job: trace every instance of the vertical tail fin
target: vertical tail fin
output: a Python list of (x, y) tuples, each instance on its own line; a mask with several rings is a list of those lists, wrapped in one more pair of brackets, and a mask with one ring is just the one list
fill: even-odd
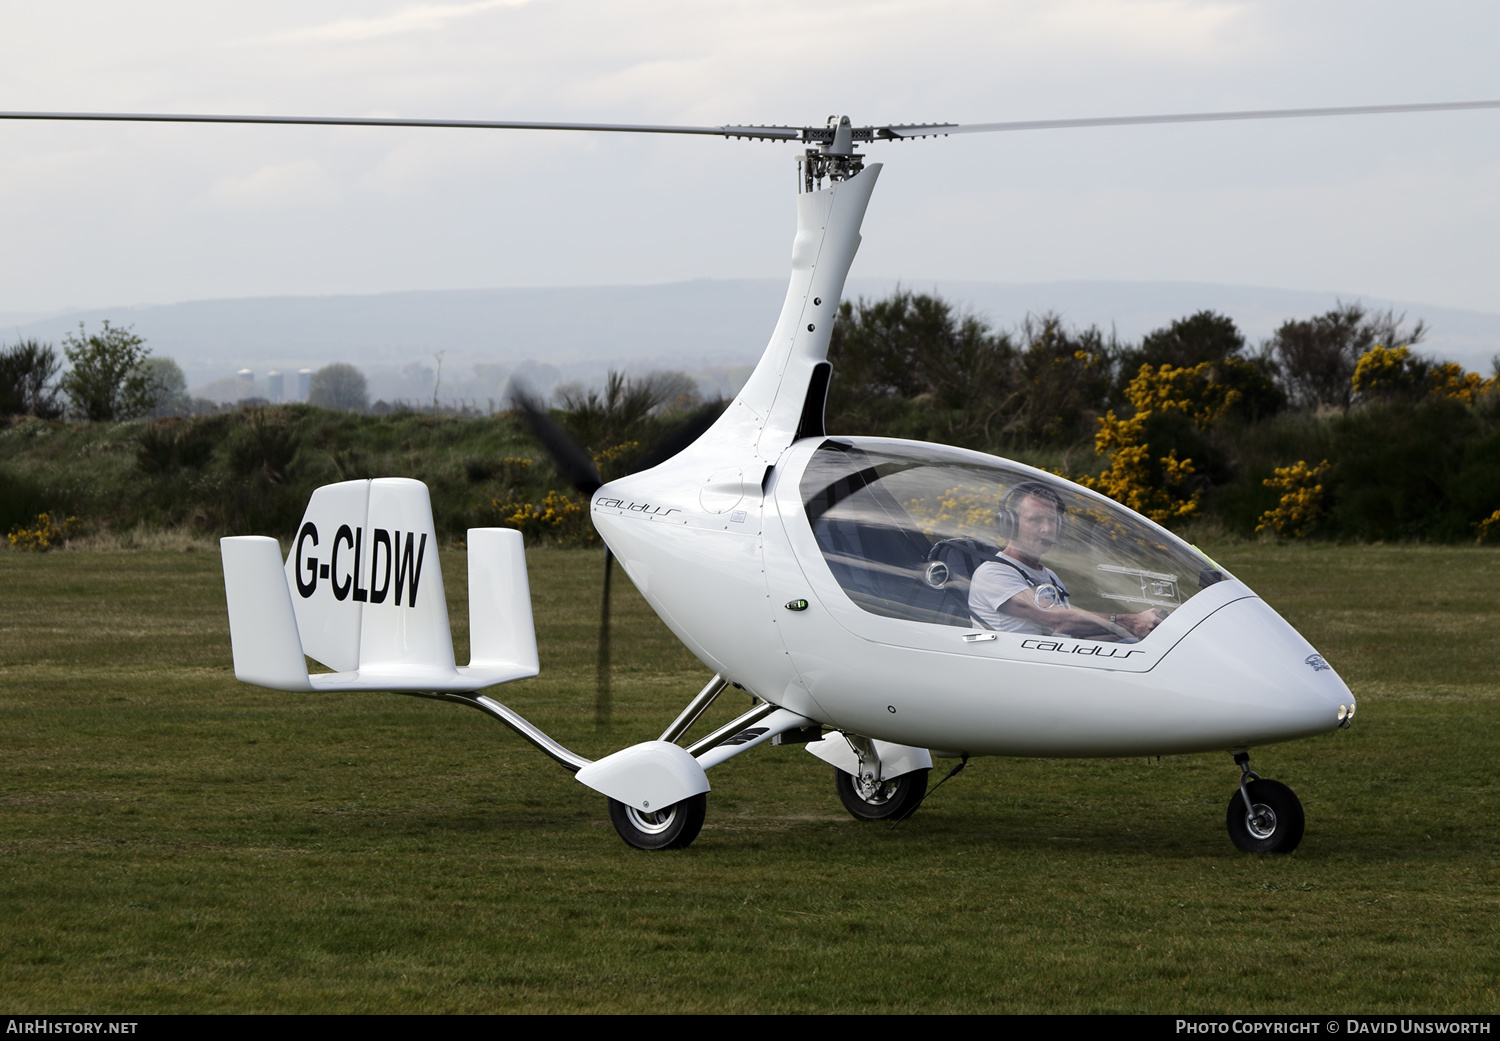
[(223, 537), (221, 545), (235, 672), (238, 680), (280, 690), (312, 691), (290, 593), (282, 567), (279, 544), (273, 539), (261, 536)]
[(286, 583), (291, 590), (299, 634), (306, 654), (340, 673), (381, 666), (416, 665), (453, 668), (450, 632), (429, 495), (423, 483), (400, 477), (338, 483), (314, 491), (286, 564)]
[(536, 675), (539, 665), (522, 534), (514, 529), (485, 528), (468, 530), (468, 558), (471, 667), (510, 664)]

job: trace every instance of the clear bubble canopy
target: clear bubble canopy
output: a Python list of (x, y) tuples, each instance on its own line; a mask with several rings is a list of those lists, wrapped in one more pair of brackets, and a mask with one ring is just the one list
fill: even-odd
[[(1162, 619), (1202, 589), (1227, 577), (1213, 561), (1162, 527), (1107, 498), (1052, 474), (992, 456), (943, 446), (869, 438), (842, 438), (824, 442), (807, 464), (800, 482), (801, 499), (818, 545), (834, 577), (853, 602), (870, 613), (920, 622), (975, 628), (1006, 628), (985, 623), (969, 600), (976, 573), (983, 566), (1018, 572), (1025, 581), (1025, 596), (1042, 614), (1031, 611), (1028, 631), (1048, 631), (1047, 622), (1072, 610), (1074, 636), (1102, 640), (1131, 640), (1131, 635), (1106, 620), (1147, 611)], [(1077, 612), (1091, 612), (1100, 618), (1094, 632), (1080, 630)]]

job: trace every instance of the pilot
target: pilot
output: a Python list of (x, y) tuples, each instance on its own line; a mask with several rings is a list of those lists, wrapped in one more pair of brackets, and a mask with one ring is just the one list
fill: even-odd
[(1057, 541), (1067, 513), (1058, 492), (1040, 481), (1020, 483), (1005, 496), (997, 516), (1001, 536), (1008, 540), (1004, 550), (975, 570), (970, 584), (969, 611), (976, 624), (994, 630), (1042, 635), (1056, 634), (1103, 640), (1134, 640), (1146, 636), (1167, 614), (1159, 609), (1135, 613), (1100, 614), (1072, 607), (1063, 581), (1039, 560)]

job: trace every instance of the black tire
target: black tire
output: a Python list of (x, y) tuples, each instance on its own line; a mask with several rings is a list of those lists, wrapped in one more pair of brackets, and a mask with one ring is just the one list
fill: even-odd
[(625, 842), (638, 849), (652, 850), (685, 848), (695, 840), (701, 829), (706, 816), (706, 793), (701, 793), (659, 811), (638, 810), (615, 799), (609, 799), (609, 811), (612, 824)]
[(885, 820), (895, 818), (903, 818), (913, 812), (926, 793), (929, 771), (925, 769), (914, 771), (880, 783), (874, 792), (862, 792), (854, 777), (835, 768), (835, 785), (840, 800), (851, 815), (860, 820)]
[(1285, 785), (1273, 780), (1260, 779), (1249, 782), (1247, 787), (1251, 802), (1262, 819), (1253, 822), (1240, 792), (1235, 792), (1227, 808), (1226, 823), (1230, 838), (1239, 850), (1252, 853), (1289, 853), (1296, 849), (1304, 835), (1305, 817), (1301, 803), (1293, 791)]

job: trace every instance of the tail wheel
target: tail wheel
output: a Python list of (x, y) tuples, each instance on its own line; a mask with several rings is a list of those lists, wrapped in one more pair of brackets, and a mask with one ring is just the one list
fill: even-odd
[(865, 820), (878, 820), (904, 817), (913, 812), (926, 793), (929, 771), (925, 769), (904, 774), (897, 778), (870, 783), (835, 769), (835, 787), (841, 802), (854, 818)]
[(1230, 838), (1240, 851), (1256, 853), (1290, 853), (1297, 847), (1303, 836), (1305, 824), (1304, 811), (1298, 798), (1290, 788), (1277, 781), (1257, 778), (1244, 785), (1251, 805), (1247, 810), (1244, 797), (1238, 790), (1232, 797), (1227, 810), (1226, 823)]
[(614, 799), (608, 800), (611, 821), (622, 839), (628, 844), (639, 849), (653, 850), (686, 848), (698, 836), (706, 816), (706, 793), (700, 793), (674, 805), (658, 810), (642, 810)]

